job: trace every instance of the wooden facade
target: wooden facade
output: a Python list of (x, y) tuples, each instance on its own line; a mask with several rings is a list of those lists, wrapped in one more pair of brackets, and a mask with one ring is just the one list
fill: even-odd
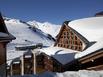
[(27, 54), (26, 52), (23, 56), (24, 64), (24, 74), (33, 74), (34, 72), (34, 58), (33, 53), (29, 52)]
[(14, 75), (21, 75), (21, 68), (22, 68), (21, 64), (21, 60), (18, 58), (17, 58), (13, 60), (11, 65), (10, 68), (10, 72), (11, 70), (10, 74), (11, 76)]
[(11, 41), (16, 38), (10, 34), (7, 29), (1, 14), (0, 12), (0, 76), (5, 77), (6, 77), (6, 45)]
[(48, 71), (53, 71), (53, 61), (50, 56), (45, 56), (44, 58), (45, 70)]
[[(55, 46), (66, 48), (79, 51), (83, 51), (85, 49), (86, 45), (86, 44), (79, 36), (81, 35), (68, 26), (68, 22), (64, 22), (62, 27), (58, 35), (57, 40), (55, 44)], [(77, 36), (77, 34), (78, 34), (78, 35)], [(86, 39), (86, 41), (87, 41), (87, 40)]]
[(45, 70), (44, 57), (45, 56), (41, 53), (42, 54), (36, 55), (36, 73), (39, 74), (44, 72)]
[(83, 57), (78, 60), (80, 63), (80, 69), (94, 70), (103, 70), (103, 49), (101, 49), (97, 51), (88, 55)]
[[(3, 57), (7, 55), (5, 54), (6, 52), (5, 51), (6, 51), (6, 43), (2, 43), (2, 42), (0, 42), (0, 65), (2, 65), (5, 62), (5, 59)], [(4, 53), (5, 52), (5, 53)]]
[(60, 72), (64, 72), (64, 69), (65, 71), (64, 65), (63, 65), (54, 58), (54, 57), (46, 55), (45, 53), (44, 56), (44, 63), (45, 69), (44, 67), (45, 71)]
[[(19, 62), (14, 63), (15, 61), (13, 60), (13, 62), (11, 63), (10, 67), (11, 67), (10, 71), (8, 70), (8, 72), (10, 72), (10, 76), (13, 76), (13, 75), (25, 75), (25, 74), (40, 74), (40, 73), (43, 73), (45, 71), (45, 65), (44, 65), (44, 55), (41, 54), (37, 55), (32, 53), (32, 52), (27, 52), (27, 53), (24, 53), (23, 57), (21, 59), (19, 58), (20, 59), (20, 63)], [(18, 69), (15, 71), (15, 70), (18, 67)], [(34, 55), (35, 55), (35, 56)], [(14, 64), (13, 63), (14, 63)]]
[[(82, 51), (86, 48), (88, 43), (89, 43), (87, 39), (86, 39), (81, 35), (73, 29), (72, 28), (68, 26), (68, 21), (64, 22), (58, 35), (57, 38), (56, 42), (54, 46), (61, 47), (74, 50), (78, 51)], [(53, 57), (45, 54), (44, 57), (44, 63), (45, 69), (46, 71), (61, 72), (68, 71), (73, 70), (71, 71), (75, 70), (79, 70), (80, 69), (79, 62), (76, 60), (75, 60), (71, 63), (70, 63), (64, 65), (62, 64), (57, 60)]]

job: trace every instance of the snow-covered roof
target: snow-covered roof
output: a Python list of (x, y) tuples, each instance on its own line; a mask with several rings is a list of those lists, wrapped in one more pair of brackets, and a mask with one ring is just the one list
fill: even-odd
[(12, 40), (16, 38), (11, 34), (9, 33), (10, 34), (6, 33), (0, 32), (0, 41), (3, 40)]
[(88, 17), (90, 18), (85, 18), (72, 21), (67, 25), (69, 26), (75, 30), (88, 40), (89, 42), (94, 41), (96, 41), (96, 43), (95, 43), (91, 46), (89, 47), (85, 50), (81, 52), (78, 52), (75, 56), (75, 58), (79, 58), (85, 56), (98, 50), (103, 48), (103, 17)]
[(66, 64), (71, 61), (74, 60), (75, 53), (79, 51), (76, 51), (69, 49), (57, 47), (49, 47), (47, 48), (40, 49), (41, 52), (43, 52), (48, 55), (53, 57), (62, 64), (64, 64), (62, 65)]
[(103, 35), (103, 17), (88, 17), (90, 18), (85, 18), (76, 20), (69, 22), (68, 26), (69, 26), (75, 30), (83, 36), (89, 41), (96, 41), (102, 37)]
[(75, 56), (75, 58), (79, 58), (89, 54), (93, 52), (98, 51), (98, 50), (103, 48), (103, 37), (101, 38), (94, 44), (82, 52), (77, 53)]
[(8, 37), (10, 36), (6, 33), (0, 32), (0, 37), (3, 38)]
[(19, 57), (23, 56), (24, 52), (27, 52), (25, 51), (19, 51), (11, 50), (7, 52), (7, 64), (10, 65), (12, 61), (13, 60), (18, 57)]

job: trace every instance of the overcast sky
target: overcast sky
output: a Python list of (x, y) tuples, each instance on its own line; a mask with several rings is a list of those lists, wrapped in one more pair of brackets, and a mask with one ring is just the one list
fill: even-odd
[(61, 24), (66, 20), (72, 20), (82, 18), (93, 16), (97, 12), (103, 11), (103, 0), (0, 0), (0, 10), (4, 16), (8, 16), (7, 17), (20, 19), (24, 21), (35, 20), (40, 22), (44, 22), (46, 21), (56, 24)]

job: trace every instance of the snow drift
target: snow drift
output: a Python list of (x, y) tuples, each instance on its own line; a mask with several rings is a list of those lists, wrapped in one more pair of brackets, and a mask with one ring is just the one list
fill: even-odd
[(69, 71), (61, 73), (56, 73), (50, 72), (46, 72), (39, 75), (31, 75), (17, 76), (12, 76), (15, 77), (103, 77), (103, 71), (91, 71), (82, 70), (78, 71), (77, 72), (75, 71)]

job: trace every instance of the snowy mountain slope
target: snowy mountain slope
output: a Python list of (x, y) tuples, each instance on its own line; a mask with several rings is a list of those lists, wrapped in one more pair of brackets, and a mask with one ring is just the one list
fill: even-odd
[(34, 31), (30, 29), (28, 24), (19, 20), (15, 19), (5, 18), (4, 17), (5, 23), (10, 33), (16, 37), (16, 40), (13, 40), (12, 42), (8, 44), (7, 51), (7, 60), (10, 60), (11, 63), (11, 60), (17, 57), (19, 57), (23, 55), (24, 54), (22, 53), (26, 51), (17, 51), (15, 49), (16, 46), (21, 46), (22, 45), (23, 46), (30, 45), (34, 44), (32, 45), (39, 43), (43, 43), (44, 46), (49, 46), (53, 44), (54, 44), (54, 39), (53, 41), (52, 37), (48, 36), (48, 34), (44, 33), (40, 30), (36, 28), (35, 27), (35, 31)]
[(37, 31), (31, 31), (33, 30), (29, 29), (28, 25), (27, 25), (23, 23), (18, 20), (14, 19), (9, 19), (11, 20), (5, 20), (6, 25), (10, 33), (14, 35), (16, 38), (16, 40), (12, 41), (12, 43), (19, 44), (28, 44), (39, 43), (43, 43), (45, 45), (50, 45), (54, 43), (55, 42), (51, 39), (50, 39), (47, 37), (48, 35), (37, 29), (35, 30)]
[(57, 37), (56, 36), (59, 32), (61, 26), (59, 25), (52, 24), (48, 22), (41, 23), (36, 21), (28, 21), (30, 22), (26, 22), (31, 25), (32, 25), (32, 26), (37, 28), (48, 34), (52, 35), (53, 37)]

